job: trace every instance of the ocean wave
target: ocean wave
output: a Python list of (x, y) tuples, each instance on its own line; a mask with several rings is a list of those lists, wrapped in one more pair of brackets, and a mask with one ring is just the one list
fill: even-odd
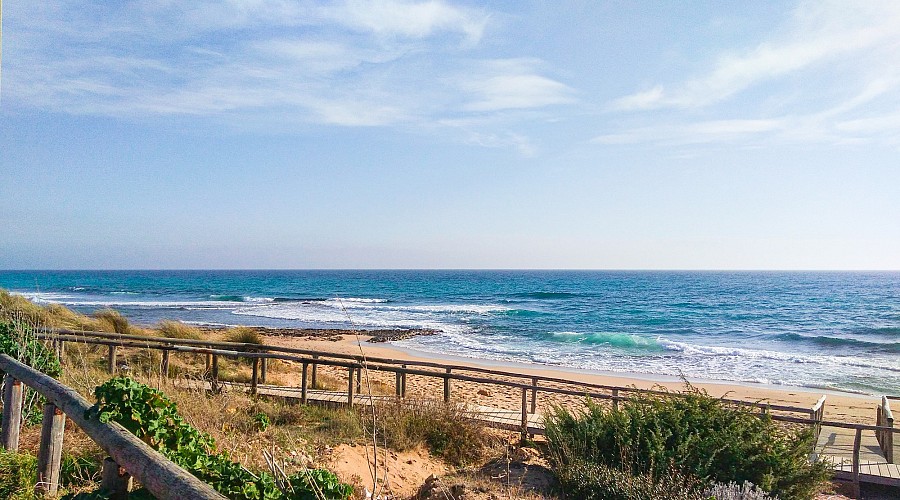
[(560, 292), (538, 291), (536, 292), (525, 292), (512, 294), (512, 296), (521, 298), (544, 299), (563, 299), (579, 297), (580, 293), (566, 292)]
[(236, 295), (225, 295), (216, 294), (208, 296), (211, 301), (227, 302), (239, 302), (262, 303), (272, 302), (276, 300), (271, 297), (260, 297)]
[(487, 304), (442, 304), (420, 305), (383, 305), (388, 301), (380, 301), (384, 299), (359, 299), (352, 301), (345, 299), (329, 299), (321, 303), (326, 306), (341, 309), (352, 309), (422, 313), (453, 313), (486, 314), (509, 311), (509, 307)]
[(504, 315), (512, 317), (528, 317), (545, 316), (551, 314), (545, 312), (526, 309), (510, 309), (503, 311)]
[(868, 335), (892, 337), (900, 337), (900, 326), (890, 327), (859, 328), (851, 330), (851, 333), (859, 335)]
[(554, 338), (568, 342), (578, 342), (595, 345), (607, 345), (620, 348), (659, 351), (664, 349), (658, 340), (642, 336), (622, 333), (612, 333), (606, 332), (585, 334), (572, 331), (551, 332)]
[(807, 342), (828, 347), (852, 347), (883, 352), (896, 353), (900, 353), (900, 343), (896, 342), (884, 343), (886, 342), (874, 342), (857, 339), (840, 337), (803, 335), (795, 333), (778, 334), (775, 338), (780, 340), (798, 342)]
[(883, 362), (873, 361), (866, 358), (855, 356), (840, 356), (817, 354), (798, 354), (786, 352), (725, 346), (705, 346), (673, 341), (661, 337), (657, 341), (668, 350), (678, 352), (685, 355), (699, 357), (727, 357), (785, 362), (792, 364), (817, 364), (827, 366), (846, 366), (860, 368), (868, 368), (900, 373), (900, 365), (892, 366)]
[(275, 303), (235, 308), (232, 313), (238, 315), (297, 321), (308, 324), (330, 324), (363, 328), (419, 328), (443, 331), (461, 331), (468, 330), (465, 326), (441, 320), (441, 316), (425, 312), (412, 312), (403, 310), (385, 309), (343, 309), (325, 306), (321, 303)]

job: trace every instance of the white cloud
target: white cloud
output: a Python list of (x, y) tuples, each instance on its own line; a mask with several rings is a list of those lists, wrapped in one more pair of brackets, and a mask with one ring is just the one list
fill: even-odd
[[(85, 7), (77, 2), (61, 1), (18, 4), (7, 17), (8, 39), (4, 89), (7, 98), (40, 108), (77, 114), (95, 114), (138, 118), (157, 115), (185, 115), (260, 123), (268, 116), (291, 122), (351, 126), (436, 126), (442, 119), (489, 115), (515, 109), (535, 109), (570, 101), (570, 88), (542, 74), (539, 59), (479, 60), (475, 48), (488, 26), (490, 14), (475, 8), (457, 6), (443, 0), (409, 1), (405, 0), (347, 1), (329, 4), (270, 0), (175, 3), (165, 0)], [(525, 152), (533, 149), (513, 131), (477, 128), (480, 140), (462, 139), (492, 147), (501, 144)]]
[(760, 136), (781, 130), (788, 126), (788, 120), (784, 119), (777, 120), (773, 119), (759, 120), (747, 119), (732, 119), (728, 120), (713, 120), (684, 124), (657, 125), (646, 127), (640, 127), (598, 136), (590, 141), (596, 144), (634, 144), (647, 142), (671, 145), (732, 142)]
[(490, 111), (535, 108), (571, 102), (573, 91), (566, 85), (541, 75), (537, 71), (538, 61), (530, 59), (516, 59), (512, 60), (496, 60), (481, 64), (481, 68), (462, 78), (460, 86), (472, 95), (472, 99), (464, 105), (464, 109), (472, 111)]
[(861, 62), (874, 63), (875, 67), (892, 66), (900, 54), (900, 3), (893, 1), (847, 3), (836, 1), (813, 1), (800, 4), (784, 31), (748, 50), (720, 55), (708, 72), (681, 83), (666, 86), (659, 84), (648, 90), (640, 91), (613, 101), (612, 108), (620, 110), (636, 110), (668, 107), (681, 108), (703, 107), (720, 102), (756, 85), (795, 73), (817, 67), (831, 61), (845, 62), (859, 56)]
[(368, 31), (385, 36), (403, 36), (417, 38), (424, 38), (441, 31), (460, 33), (471, 43), (479, 42), (489, 18), (486, 14), (470, 9), (452, 6), (443, 1), (433, 0), (422, 2), (414, 2), (399, 0), (349, 0), (339, 5), (322, 9), (323, 15), (351, 28)]
[(895, 110), (900, 109), (900, 9), (899, 2), (862, 2), (851, 5), (843, 2), (817, 1), (800, 3), (783, 26), (775, 27), (769, 37), (747, 49), (724, 53), (715, 58), (707, 71), (679, 82), (657, 83), (650, 88), (615, 100), (606, 108), (616, 114), (637, 112), (629, 127), (609, 130), (591, 141), (597, 145), (647, 143), (665, 146), (716, 143), (756, 145), (780, 143), (815, 143), (849, 145), (878, 141), (888, 144), (897, 144), (900, 132)]

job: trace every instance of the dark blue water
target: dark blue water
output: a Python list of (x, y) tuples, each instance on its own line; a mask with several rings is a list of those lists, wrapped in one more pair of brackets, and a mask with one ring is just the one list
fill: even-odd
[(20, 272), (0, 271), (0, 285), (42, 303), (57, 302), (86, 313), (102, 307), (116, 307), (136, 322), (148, 325), (169, 317), (204, 324), (298, 327), (421, 327), (439, 329), (442, 334), (400, 342), (405, 347), (446, 354), (633, 373), (830, 388), (877, 393), (900, 393), (900, 273), (728, 272), (488, 271), (112, 271)]

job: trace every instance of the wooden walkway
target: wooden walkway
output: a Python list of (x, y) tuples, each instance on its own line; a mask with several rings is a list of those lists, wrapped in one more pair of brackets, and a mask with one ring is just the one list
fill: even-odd
[[(836, 428), (823, 426), (812, 458), (820, 458), (832, 464), (837, 476), (849, 479), (853, 476), (853, 461), (855, 433), (853, 429)], [(872, 431), (863, 431), (859, 453), (860, 462), (859, 471), (861, 482), (896, 485), (900, 482), (900, 464), (891, 464), (887, 462)]]
[[(464, 415), (495, 429), (518, 431), (522, 431), (522, 415), (520, 411), (502, 409), (481, 405), (467, 404), (463, 409)], [(347, 392), (307, 389), (307, 403), (327, 405), (346, 405), (348, 401)], [(302, 399), (302, 392), (300, 388), (270, 385), (257, 385), (257, 395), (282, 398), (298, 402)], [(354, 406), (370, 406), (374, 403), (387, 403), (397, 399), (392, 395), (379, 395), (353, 394)], [(530, 413), (526, 415), (527, 424), (526, 433), (533, 435), (544, 435), (545, 431), (542, 414)], [(176, 386), (201, 390), (211, 390), (211, 382), (199, 380), (182, 380), (176, 380)], [(219, 382), (220, 386), (227, 390), (238, 390), (248, 392), (250, 388), (249, 384), (228, 382)], [(419, 403), (435, 404), (436, 400), (415, 400), (407, 398), (402, 401), (410, 404)]]

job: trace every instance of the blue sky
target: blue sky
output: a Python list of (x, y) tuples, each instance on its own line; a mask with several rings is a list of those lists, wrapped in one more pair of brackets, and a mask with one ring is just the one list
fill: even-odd
[(0, 268), (433, 268), (900, 269), (900, 2), (475, 2), (375, 0), (326, 3), (281, 0), (76, 2), (52, 1), (4, 3), (0, 141)]

